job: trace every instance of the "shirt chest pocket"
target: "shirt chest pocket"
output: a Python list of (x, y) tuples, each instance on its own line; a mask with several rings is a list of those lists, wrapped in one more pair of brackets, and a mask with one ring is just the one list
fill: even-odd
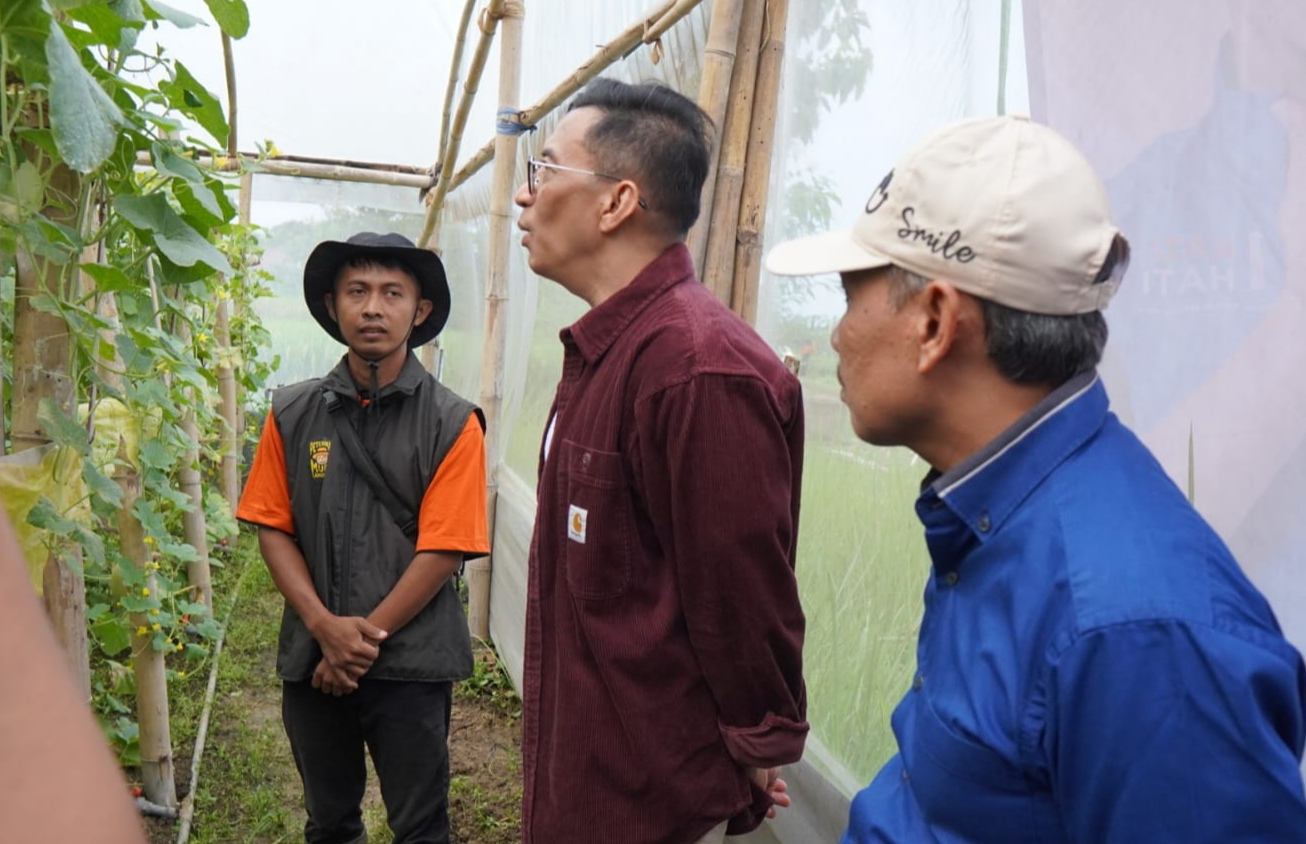
[(620, 454), (596, 450), (570, 441), (563, 441), (561, 455), (564, 461), (566, 500), (563, 548), (563, 561), (568, 589), (575, 598), (592, 600), (618, 597), (626, 591), (631, 577), (631, 545), (634, 540), (630, 496)]
[(1030, 844), (1063, 840), (1055, 831), (1055, 816), (1048, 817), (1047, 806), (1031, 788), (1031, 784), (1010, 761), (998, 752), (956, 732), (940, 720), (927, 700), (918, 700), (913, 708), (910, 739), (905, 750), (912, 788), (921, 807), (937, 826), (945, 829), (968, 830), (967, 840), (987, 844)]

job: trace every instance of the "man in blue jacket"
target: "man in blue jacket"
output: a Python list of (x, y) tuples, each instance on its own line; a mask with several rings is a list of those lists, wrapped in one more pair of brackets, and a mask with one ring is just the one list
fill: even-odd
[(1306, 842), (1306, 800), (1299, 766), (1306, 734), (1306, 668), (1225, 546), (1141, 443), (1111, 412), (1096, 370), (1108, 335), (1102, 312), (1123, 277), (1129, 246), (1111, 222), (1105, 190), (1085, 159), (1057, 133), (1021, 118), (1004, 117), (955, 123), (926, 138), (881, 181), (853, 229), (782, 244), (767, 257), (770, 271), (787, 276), (839, 272), (848, 306), (832, 337), (845, 401), (858, 437), (875, 445), (906, 445), (932, 466), (916, 505), (932, 561), (912, 685), (891, 719), (899, 751), (854, 801), (845, 842), (1112, 844)]

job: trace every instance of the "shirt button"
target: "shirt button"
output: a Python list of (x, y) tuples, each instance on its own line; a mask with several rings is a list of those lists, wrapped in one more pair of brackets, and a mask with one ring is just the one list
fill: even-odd
[(908, 771), (904, 768), (901, 772), (901, 778), (903, 781), (907, 781), (910, 779)]
[(958, 573), (954, 571), (947, 572), (946, 579), (947, 585), (951, 587), (956, 585), (959, 579)]
[(924, 680), (923, 676), (918, 674), (915, 677), (913, 681), (912, 686), (913, 691), (919, 691), (923, 686)]
[(587, 452), (582, 455), (581, 462), (582, 467), (589, 467), (591, 462), (592, 458), (591, 454)]
[(988, 532), (991, 526), (989, 514), (985, 511), (981, 511), (976, 524), (977, 528), (980, 532)]

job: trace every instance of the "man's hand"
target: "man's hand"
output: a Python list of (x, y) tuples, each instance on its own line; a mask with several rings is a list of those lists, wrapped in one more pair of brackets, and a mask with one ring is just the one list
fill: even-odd
[(324, 659), (319, 661), (312, 678), (312, 687), (328, 694), (339, 697), (356, 691), (358, 687), (357, 678), (350, 676), (347, 672), (333, 667)]
[(766, 817), (773, 819), (776, 815), (777, 807), (785, 808), (791, 805), (791, 799), (787, 792), (787, 785), (784, 780), (779, 778), (779, 767), (767, 768), (769, 769), (753, 768), (748, 768), (747, 772), (751, 780), (768, 794), (772, 800), (774, 805), (768, 809)]
[(352, 616), (329, 616), (309, 630), (322, 649), (324, 659), (331, 667), (355, 680), (369, 669), (379, 654), (379, 645), (388, 636), (387, 632), (375, 626), (362, 617)]

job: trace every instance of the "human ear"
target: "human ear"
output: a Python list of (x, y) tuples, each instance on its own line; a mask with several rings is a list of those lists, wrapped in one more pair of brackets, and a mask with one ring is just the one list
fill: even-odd
[(339, 322), (334, 305), (334, 296), (332, 293), (328, 293), (323, 296), (325, 306), (328, 313), (332, 320), (338, 323)]
[(615, 230), (634, 214), (639, 207), (640, 198), (637, 187), (630, 180), (623, 180), (615, 185), (615, 190), (607, 195), (608, 199), (601, 211), (599, 221), (600, 232), (606, 234)]
[(930, 372), (944, 360), (953, 349), (958, 339), (958, 324), (965, 304), (961, 293), (950, 283), (940, 278), (930, 282), (914, 299), (919, 311), (919, 320), (917, 324), (918, 356), (918, 373), (923, 374)]
[(419, 304), (414, 316), (413, 323), (414, 327), (423, 323), (429, 316), (433, 309), (433, 304), (431, 300), (423, 298), (419, 300)]

